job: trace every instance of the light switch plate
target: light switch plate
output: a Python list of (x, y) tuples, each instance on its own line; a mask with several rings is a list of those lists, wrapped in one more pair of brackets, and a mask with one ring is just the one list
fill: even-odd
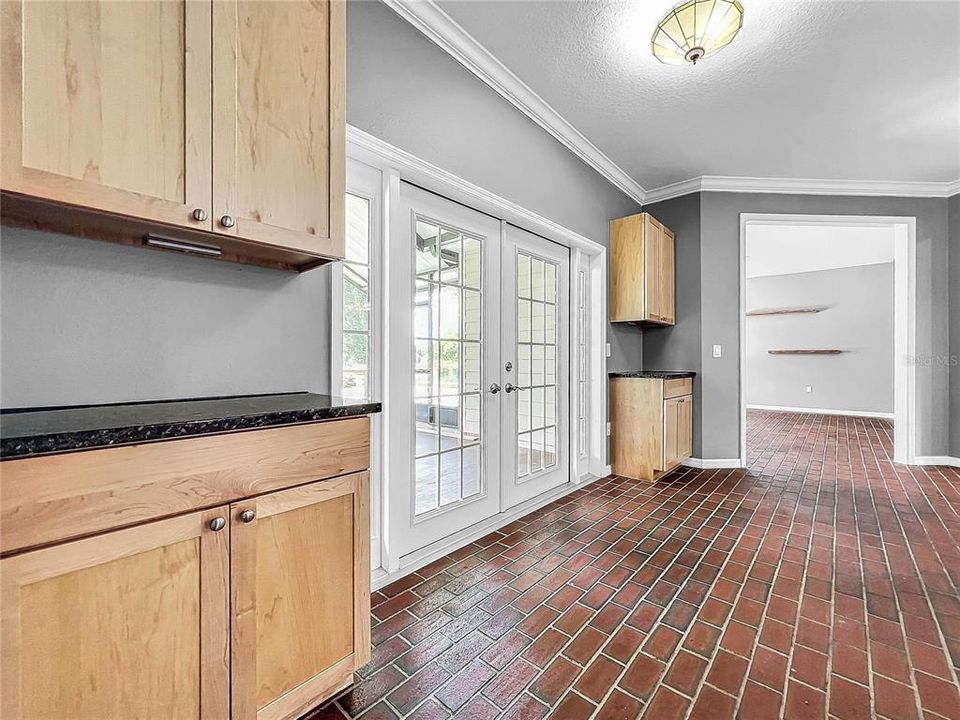
[(607, 421), (606, 426), (606, 435), (609, 436), (611, 435), (611, 423)]
[(811, 393), (813, 392), (813, 388), (811, 385), (807, 385), (806, 387), (805, 385), (805, 392), (807, 393)]
[(610, 358), (611, 354), (611, 345), (610, 343), (606, 343), (605, 348), (606, 357)]
[(712, 354), (713, 358), (720, 358), (722, 353), (722, 349), (720, 344), (714, 344), (712, 347)]

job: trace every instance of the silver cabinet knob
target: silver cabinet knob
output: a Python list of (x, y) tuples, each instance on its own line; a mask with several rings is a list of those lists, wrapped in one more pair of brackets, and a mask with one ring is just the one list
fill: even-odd
[(501, 389), (500, 385), (494, 382), (490, 386), (489, 391), (490, 393), (495, 395), (499, 393)]
[(217, 532), (221, 531), (225, 527), (226, 523), (225, 519), (222, 517), (216, 517), (209, 522), (209, 526), (212, 531)]
[(250, 509), (240, 512), (239, 519), (244, 523), (248, 523), (252, 522), (255, 518), (255, 510)]
[(207, 212), (201, 208), (197, 208), (192, 211), (192, 216), (195, 221), (202, 222), (207, 220), (208, 216)]
[(235, 222), (234, 218), (230, 215), (223, 215), (220, 219), (220, 224), (226, 228), (230, 228), (234, 226)]

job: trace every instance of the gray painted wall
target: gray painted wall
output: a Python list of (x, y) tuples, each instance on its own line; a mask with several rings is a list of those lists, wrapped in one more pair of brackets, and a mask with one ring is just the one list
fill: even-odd
[(78, 404), (299, 390), (326, 391), (329, 377), (329, 270), (319, 269), (300, 275), (83, 239), (4, 227), (0, 244), (0, 301), (2, 305), (0, 399), (4, 407)]
[[(612, 218), (639, 212), (639, 206), (579, 159), (386, 6), (378, 2), (352, 2), (347, 7), (347, 122), (442, 168), (604, 245), (608, 245), (608, 222)], [(636, 327), (609, 327), (607, 336), (612, 346), (609, 370), (641, 368), (643, 333)]]
[[(749, 278), (746, 285), (746, 306), (748, 310), (796, 307), (818, 307), (824, 310), (818, 314), (753, 316), (746, 319), (746, 396), (748, 405), (894, 413), (894, 267), (892, 262), (811, 272)], [(770, 356), (768, 349), (835, 348), (845, 350), (841, 355), (813, 356)], [(811, 394), (805, 391), (806, 386), (813, 388)]]
[(950, 443), (949, 454), (955, 457), (960, 457), (960, 193), (948, 199), (949, 254), (948, 258), (949, 274), (949, 311), (950, 325), (949, 329), (950, 415)]
[[(703, 431), (702, 458), (737, 458), (739, 450), (739, 356), (739, 217), (741, 213), (770, 213), (911, 216), (917, 219), (917, 355), (921, 358), (943, 357), (949, 353), (947, 199), (814, 196), (709, 192), (701, 194), (701, 247), (702, 369), (701, 396), (695, 399), (695, 412), (699, 409)], [(917, 369), (917, 455), (945, 455), (948, 451), (950, 379), (947, 364), (921, 362)], [(723, 358), (711, 358), (711, 344), (723, 344)], [(690, 280), (679, 276), (677, 285)]]
[(675, 232), (676, 294), (675, 325), (667, 328), (650, 328), (644, 331), (643, 356), (643, 368), (663, 370), (692, 370), (698, 374), (694, 379), (694, 392), (693, 455), (700, 458), (702, 429), (697, 405), (700, 394), (701, 350), (701, 330), (700, 193), (695, 193), (649, 205), (644, 208)]

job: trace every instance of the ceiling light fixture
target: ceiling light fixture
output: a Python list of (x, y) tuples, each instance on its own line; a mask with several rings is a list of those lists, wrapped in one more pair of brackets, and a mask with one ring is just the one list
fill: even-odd
[(652, 52), (662, 63), (673, 64), (695, 63), (717, 52), (730, 43), (743, 25), (743, 8), (738, 0), (686, 0), (673, 8), (660, 20), (652, 38)]

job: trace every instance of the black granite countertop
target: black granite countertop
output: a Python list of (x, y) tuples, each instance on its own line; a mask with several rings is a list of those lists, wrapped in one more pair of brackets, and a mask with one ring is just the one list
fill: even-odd
[(0, 410), (0, 456), (4, 459), (185, 437), (365, 415), (381, 411), (381, 402), (301, 392), (293, 393), (209, 398), (101, 405), (15, 409)]
[(630, 378), (653, 379), (667, 379), (692, 378), (697, 374), (692, 371), (673, 371), (651, 370), (639, 370), (635, 371), (614, 371), (607, 373), (610, 378)]

